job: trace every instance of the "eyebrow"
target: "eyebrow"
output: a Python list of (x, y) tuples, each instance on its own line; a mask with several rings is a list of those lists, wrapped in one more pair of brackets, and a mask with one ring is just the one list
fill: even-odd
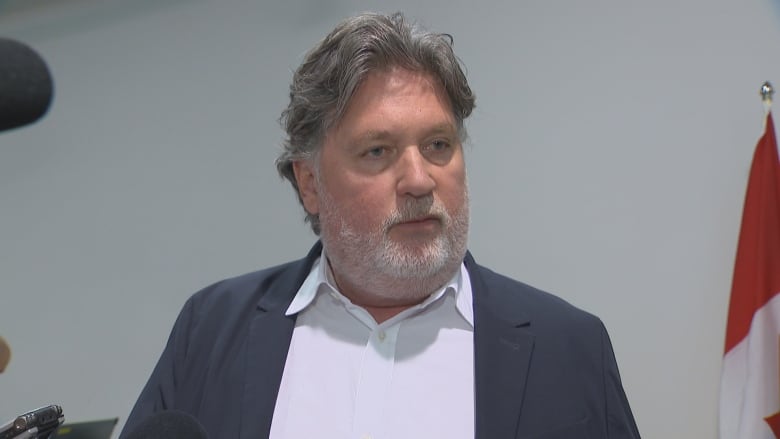
[(361, 142), (383, 140), (393, 137), (392, 133), (388, 130), (369, 130), (357, 136), (356, 139)]
[[(354, 138), (359, 142), (363, 142), (380, 141), (390, 139), (394, 137), (393, 131), (388, 130), (369, 130), (363, 133), (362, 133)], [(442, 122), (432, 126), (426, 132), (426, 136), (442, 134), (452, 134), (457, 136), (458, 130), (454, 125), (448, 122)]]
[(439, 134), (443, 133), (448, 134), (453, 134), (457, 135), (458, 131), (456, 126), (448, 122), (443, 122), (434, 126), (433, 126), (429, 132), (431, 134)]

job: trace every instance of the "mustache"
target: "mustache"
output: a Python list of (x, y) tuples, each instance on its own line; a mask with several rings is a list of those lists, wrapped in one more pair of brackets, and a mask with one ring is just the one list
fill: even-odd
[(446, 209), (441, 202), (435, 200), (433, 196), (429, 196), (421, 198), (404, 200), (404, 203), (397, 207), (384, 222), (383, 227), (385, 231), (394, 225), (405, 222), (420, 220), (424, 218), (435, 218), (444, 223), (445, 225), (449, 223), (449, 215)]

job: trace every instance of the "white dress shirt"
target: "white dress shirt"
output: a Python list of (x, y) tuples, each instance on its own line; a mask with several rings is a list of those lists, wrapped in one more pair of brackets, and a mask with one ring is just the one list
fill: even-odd
[(298, 313), (277, 399), (270, 432), (270, 439), (410, 439), (421, 438), (473, 439), (474, 433), (473, 313), (471, 288), (467, 271), (463, 265), (447, 285), (434, 293), (423, 302), (380, 324), (364, 309), (353, 304), (335, 288), (324, 252), (300, 288), (287, 311), (288, 315)]

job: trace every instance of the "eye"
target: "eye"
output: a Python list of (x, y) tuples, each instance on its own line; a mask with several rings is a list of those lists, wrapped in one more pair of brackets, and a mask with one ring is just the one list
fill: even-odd
[(429, 145), (429, 149), (432, 151), (436, 152), (440, 152), (446, 150), (450, 148), (450, 144), (447, 142), (443, 140), (436, 140)]
[(386, 154), (387, 150), (385, 147), (381, 146), (376, 146), (378, 147), (373, 147), (369, 149), (364, 152), (364, 155), (370, 158), (377, 158), (381, 157)]
[(442, 139), (437, 139), (427, 144), (421, 148), (421, 152), (430, 162), (438, 164), (446, 164), (452, 156), (454, 151), (453, 145), (449, 141)]

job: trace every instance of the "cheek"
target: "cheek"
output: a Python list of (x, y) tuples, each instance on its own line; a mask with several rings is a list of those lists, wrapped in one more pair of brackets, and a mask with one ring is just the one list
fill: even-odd
[(356, 183), (340, 187), (339, 196), (333, 196), (331, 209), (338, 212), (338, 215), (355, 229), (365, 231), (375, 230), (388, 217), (395, 207), (394, 202), (394, 192), (381, 189), (379, 185), (364, 182), (363, 184)]
[(467, 208), (468, 203), (468, 199), (465, 187), (461, 185), (457, 187), (453, 186), (446, 194), (442, 194), (442, 200), (447, 210), (451, 215), (461, 211), (465, 208)]
[(465, 168), (459, 167), (449, 172), (443, 174), (439, 180), (438, 189), (438, 195), (450, 211), (458, 209), (467, 203), (467, 186)]
[(386, 220), (395, 207), (394, 198), (382, 193), (371, 191), (366, 191), (356, 195), (352, 201), (351, 206), (354, 222), (365, 229), (375, 229)]

